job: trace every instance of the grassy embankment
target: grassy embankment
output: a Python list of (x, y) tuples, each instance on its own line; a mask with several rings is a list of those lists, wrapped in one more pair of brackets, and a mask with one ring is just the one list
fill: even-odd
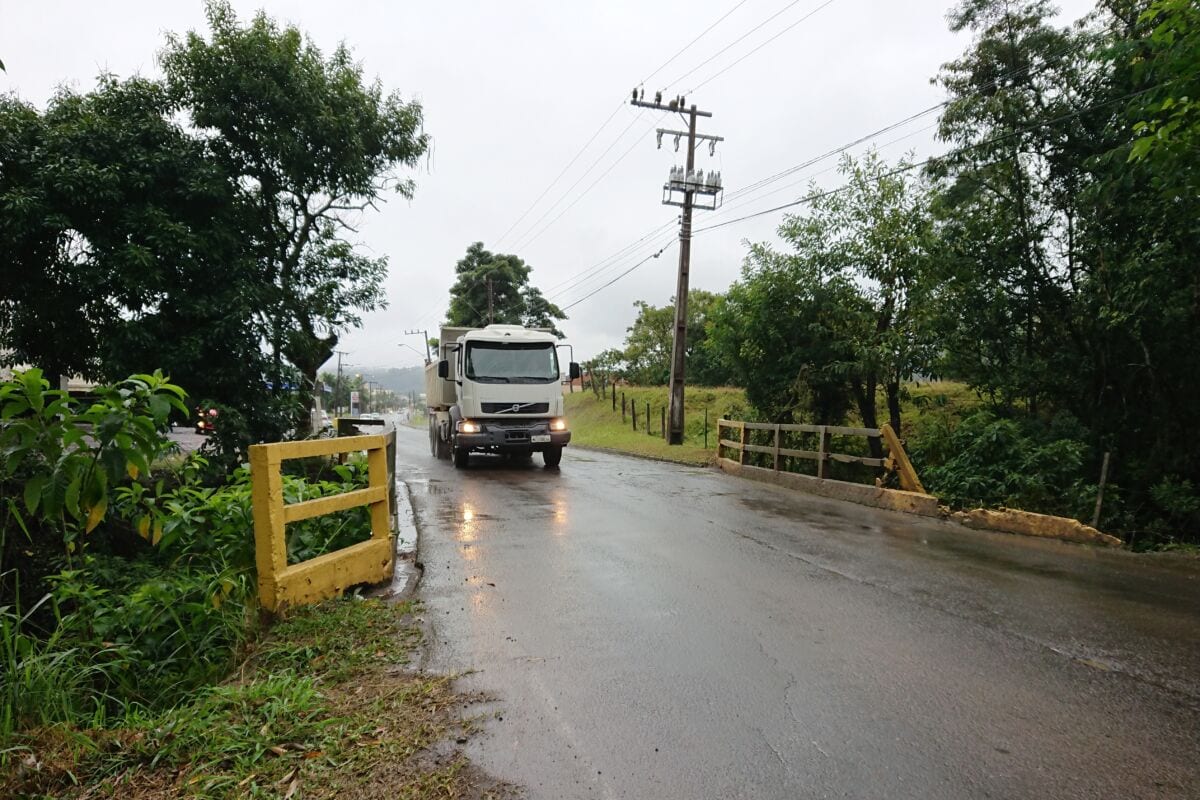
[(7, 769), (0, 771), (0, 797), (90, 797), (153, 798), (184, 796), (216, 798), (265, 797), (412, 798), (501, 796), (505, 790), (475, 771), (457, 749), (438, 749), (439, 743), (466, 736), (473, 726), (460, 718), (465, 698), (455, 695), (449, 678), (408, 671), (404, 666), (422, 636), (411, 616), (412, 606), (348, 598), (294, 611), (271, 630), (227, 683), (198, 691), (190, 701), (160, 713), (130, 716), (122, 724), (96, 730), (60, 725), (27, 731), (8, 744)]
[[(717, 420), (724, 413), (735, 419), (743, 418), (746, 405), (744, 392), (739, 389), (724, 387), (713, 388), (689, 387), (685, 394), (685, 440), (682, 446), (669, 446), (662, 437), (662, 409), (667, 406), (668, 392), (667, 387), (618, 387), (616, 409), (614, 413), (611, 398), (597, 398), (590, 390), (566, 395), (566, 415), (571, 428), (573, 445), (606, 449), (694, 464), (707, 464), (715, 457), (717, 444)], [(704, 445), (704, 416), (706, 408), (708, 413), (708, 449)], [(647, 403), (650, 403), (650, 435), (646, 433), (645, 418)], [(635, 405), (637, 410), (637, 431), (632, 429), (632, 409)], [(624, 424), (621, 412), (622, 394), (628, 404)]]
[[(612, 410), (612, 398), (597, 398), (590, 390), (566, 395), (566, 412), (573, 434), (573, 444), (698, 464), (707, 464), (716, 454), (716, 420), (724, 414), (733, 419), (751, 419), (744, 390), (728, 387), (689, 387), (686, 393), (686, 435), (684, 445), (673, 447), (666, 444), (661, 436), (661, 409), (667, 405), (668, 392), (666, 387), (618, 387), (616, 412)], [(961, 383), (941, 381), (911, 384), (903, 407), (904, 437), (918, 438), (935, 425), (946, 424), (976, 408), (980, 402), (974, 392)], [(633, 432), (631, 414), (627, 412), (624, 424), (621, 419), (621, 394), (638, 407), (638, 430)], [(651, 436), (645, 432), (644, 418), (647, 401), (651, 407)], [(708, 410), (708, 449), (704, 447), (704, 409)], [(857, 413), (851, 413), (846, 425), (861, 425)], [(886, 414), (885, 399), (880, 393), (880, 414)]]

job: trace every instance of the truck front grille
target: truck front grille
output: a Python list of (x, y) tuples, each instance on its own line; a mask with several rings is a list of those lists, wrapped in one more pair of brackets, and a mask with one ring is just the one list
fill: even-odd
[(484, 402), (481, 405), (482, 412), (486, 414), (544, 414), (549, 412), (549, 402), (512, 403)]

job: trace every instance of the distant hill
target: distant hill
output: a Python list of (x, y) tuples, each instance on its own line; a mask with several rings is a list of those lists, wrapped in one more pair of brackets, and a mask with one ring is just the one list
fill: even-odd
[(413, 391), (424, 392), (424, 366), (415, 366), (403, 368), (381, 368), (377, 367), (355, 370), (363, 375), (364, 379), (375, 382), (381, 387), (396, 393), (405, 393)]

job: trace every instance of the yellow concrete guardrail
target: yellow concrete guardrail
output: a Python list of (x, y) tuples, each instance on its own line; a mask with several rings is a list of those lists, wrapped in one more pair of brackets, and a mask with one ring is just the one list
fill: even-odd
[[(387, 454), (387, 437), (383, 435), (364, 435), (325, 439), (253, 445), (249, 448), (259, 596), (261, 605), (271, 612), (287, 606), (315, 602), (339, 594), (350, 585), (376, 583), (391, 577), (394, 567), (394, 548), (391, 538)], [(356, 452), (367, 451), (369, 476), (368, 487), (339, 494), (285, 505), (280, 467), (283, 460)], [(371, 536), (369, 540), (293, 565), (287, 563), (285, 528), (287, 524), (363, 505), (370, 506)]]

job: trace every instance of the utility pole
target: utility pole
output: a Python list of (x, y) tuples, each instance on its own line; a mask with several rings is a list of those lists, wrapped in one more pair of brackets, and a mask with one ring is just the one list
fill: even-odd
[(426, 357), (425, 362), (427, 366), (432, 361), (427, 330), (406, 330), (405, 335), (421, 335), (425, 347)]
[[(723, 137), (696, 134), (697, 117), (711, 117), (713, 113), (699, 110), (694, 104), (687, 107), (684, 96), (678, 96), (663, 104), (661, 92), (656, 93), (653, 103), (642, 100), (644, 91), (634, 88), (631, 105), (687, 115), (688, 131), (657, 129), (657, 143), (661, 150), (663, 134), (673, 135), (677, 152), (682, 137), (687, 138), (686, 168), (673, 167), (664, 186), (663, 204), (680, 206), (682, 210), (679, 240), (679, 259), (673, 333), (673, 347), (670, 380), (668, 444), (682, 445), (685, 427), (684, 398), (686, 365), (687, 315), (693, 208), (713, 210), (719, 207), (723, 189), (719, 172), (695, 171), (695, 150), (697, 140), (708, 142), (711, 156), (717, 144)], [(682, 199), (675, 198), (681, 193)]]
[(488, 323), (489, 325), (494, 323), (494, 305), (493, 284), (491, 276), (487, 277), (488, 303)]
[(338, 358), (336, 382), (335, 383), (334, 398), (335, 414), (340, 412), (340, 404), (339, 400), (342, 383), (342, 356), (349, 353), (346, 351), (335, 351)]

